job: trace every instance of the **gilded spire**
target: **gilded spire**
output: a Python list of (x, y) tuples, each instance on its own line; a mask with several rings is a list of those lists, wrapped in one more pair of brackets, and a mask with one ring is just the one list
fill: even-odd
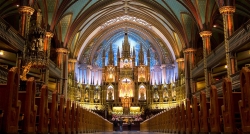
[(130, 45), (128, 41), (128, 36), (126, 28), (125, 30), (124, 41), (122, 47), (123, 45), (122, 56), (125, 58), (129, 58), (130, 56)]
[(119, 48), (118, 46), (117, 54), (117, 58), (120, 58), (120, 53)]
[(147, 57), (150, 57), (150, 49), (148, 49), (147, 52)]
[(140, 48), (139, 57), (139, 61), (140, 65), (143, 65), (144, 63), (144, 56), (142, 47), (142, 43), (140, 43)]
[(150, 49), (148, 49), (147, 52), (147, 65), (150, 66)]
[(105, 58), (105, 49), (103, 49), (102, 57)]
[(105, 49), (103, 49), (102, 58), (102, 67), (106, 66), (105, 65)]
[(135, 56), (135, 47), (133, 47), (133, 54), (132, 54), (134, 58)]
[(110, 48), (108, 57), (109, 61), (109, 65), (113, 65), (114, 61), (114, 57), (112, 47), (112, 43), (110, 43)]

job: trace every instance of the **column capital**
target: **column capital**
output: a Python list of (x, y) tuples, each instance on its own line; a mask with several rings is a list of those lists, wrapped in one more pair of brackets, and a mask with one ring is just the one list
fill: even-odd
[(199, 33), (202, 38), (205, 37), (209, 37), (213, 34), (212, 33), (211, 31), (203, 31)]
[(197, 50), (193, 48), (188, 48), (183, 51), (185, 53), (191, 52), (195, 52)]
[(87, 65), (87, 68), (92, 69), (92, 65)]
[(183, 62), (184, 60), (184, 58), (180, 58), (176, 59), (177, 64), (179, 62)]
[(77, 62), (77, 59), (69, 59), (68, 62), (75, 63)]
[(46, 36), (47, 38), (51, 38), (55, 35), (51, 32), (46, 32)]
[(219, 8), (220, 15), (221, 14), (230, 13), (234, 13), (235, 11), (235, 6), (223, 6)]
[(68, 50), (65, 48), (58, 48), (57, 47), (56, 52), (61, 53), (68, 53)]
[(29, 13), (31, 16), (33, 14), (35, 10), (31, 7), (27, 6), (23, 6), (19, 7), (18, 11), (19, 9), (19, 13)]
[(162, 68), (166, 67), (166, 64), (162, 64), (161, 67)]

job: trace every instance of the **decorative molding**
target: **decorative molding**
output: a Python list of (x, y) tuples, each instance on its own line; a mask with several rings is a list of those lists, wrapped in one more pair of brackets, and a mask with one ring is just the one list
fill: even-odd
[(18, 11), (19, 9), (19, 13), (29, 13), (31, 16), (34, 12), (36, 10), (31, 7), (27, 6), (22, 6), (20, 7), (19, 7)]
[(101, 25), (101, 29), (103, 29), (108, 26), (118, 22), (125, 21), (130, 21), (135, 22), (151, 29), (151, 24), (150, 24), (144, 20), (134, 17), (127, 15), (123, 15), (125, 16), (117, 17), (114, 19), (112, 19)]
[(68, 50), (65, 48), (58, 48), (57, 47), (56, 52), (61, 53), (68, 53)]
[(175, 60), (177, 61), (175, 62), (184, 62), (184, 58), (179, 58)]
[(191, 52), (195, 52), (197, 50), (193, 48), (188, 48), (183, 51), (185, 53), (188, 52), (186, 53)]
[(202, 38), (205, 37), (209, 37), (213, 34), (212, 33), (211, 31), (203, 31), (199, 33)]
[(68, 62), (75, 63), (77, 62), (77, 59), (69, 59)]
[(51, 38), (55, 35), (51, 32), (46, 32), (46, 36), (47, 38)]
[(235, 6), (224, 6), (220, 8), (219, 9), (220, 14), (229, 13), (234, 13), (235, 11)]

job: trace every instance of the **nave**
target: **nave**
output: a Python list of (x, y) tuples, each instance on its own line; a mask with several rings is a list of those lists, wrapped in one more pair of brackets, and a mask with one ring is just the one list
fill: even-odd
[(158, 132), (147, 132), (133, 131), (121, 131), (123, 132), (115, 131), (117, 132), (113, 131), (115, 132), (98, 132), (95, 134), (161, 134)]

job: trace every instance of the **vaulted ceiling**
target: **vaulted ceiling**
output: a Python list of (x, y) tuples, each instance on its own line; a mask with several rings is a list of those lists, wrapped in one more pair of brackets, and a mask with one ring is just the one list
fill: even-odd
[[(6, 0), (0, 2), (0, 16), (3, 18), (18, 30), (18, 22), (12, 22), (13, 17), (18, 18), (18, 7), (24, 5), (29, 5), (34, 8), (42, 10), (44, 28), (55, 33), (52, 46), (52, 51), (56, 48), (64, 47), (69, 49), (70, 53), (70, 58), (77, 58), (80, 63), (94, 64), (92, 62), (106, 45), (119, 39), (124, 33), (127, 30), (129, 37), (145, 45), (149, 43), (149, 49), (156, 53), (162, 63), (171, 64), (178, 58), (183, 57), (183, 50), (190, 47), (198, 50), (202, 48), (202, 42), (199, 36), (199, 32), (206, 30), (212, 31), (213, 35), (211, 39), (212, 44), (212, 48), (214, 48), (223, 41), (223, 24), (222, 17), (218, 10), (220, 4), (223, 4), (224, 0), (35, 0)], [(236, 9), (235, 18), (242, 19), (241, 23), (250, 18), (248, 7), (250, 6), (250, 0), (235, 0)], [(235, 27), (242, 24), (235, 23)]]

